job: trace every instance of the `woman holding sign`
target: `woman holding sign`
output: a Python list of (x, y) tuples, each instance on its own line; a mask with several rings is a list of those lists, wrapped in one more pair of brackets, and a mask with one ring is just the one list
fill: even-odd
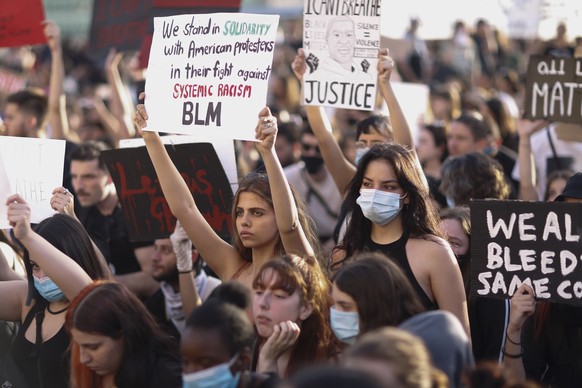
[[(149, 131), (141, 131), (165, 196), (172, 212), (178, 219), (195, 246), (212, 270), (223, 280), (237, 280), (250, 288), (254, 277), (263, 264), (276, 257), (286, 254), (315, 257), (319, 247), (316, 235), (313, 231), (313, 223), (301, 201), (290, 188), (275, 152), (274, 145), (277, 132), (277, 123), (267, 107), (259, 112), (259, 121), (256, 128), (257, 148), (265, 164), (267, 175), (254, 173), (248, 174), (240, 183), (233, 202), (233, 245), (228, 244), (217, 235), (200, 212), (186, 184), (169, 157), (158, 133)], [(146, 128), (148, 116), (143, 105), (139, 104), (136, 111), (135, 121), (139, 128)]]
[(66, 354), (70, 341), (64, 328), (65, 314), (72, 300), (82, 288), (94, 279), (100, 279), (109, 275), (107, 267), (99, 261), (89, 236), (79, 222), (68, 216), (57, 214), (39, 223), (33, 230), (30, 226), (30, 206), (18, 195), (12, 195), (6, 201), (8, 219), (16, 237), (24, 247), (24, 261), (27, 272), (28, 282), (17, 280), (0, 282), (0, 320), (16, 321), (22, 323), (19, 332), (5, 361), (6, 379), (3, 386), (54, 387), (68, 387), (68, 358)]
[(439, 225), (438, 211), (424, 183), (422, 170), (419, 166), (414, 152), (398, 144), (375, 144), (362, 158), (357, 167), (356, 173), (347, 189), (347, 193), (343, 207), (350, 216), (343, 241), (332, 254), (331, 270), (338, 270), (345, 263), (350, 262), (355, 254), (365, 251), (380, 251), (392, 258), (402, 267), (427, 311), (438, 308), (450, 311), (461, 321), (467, 334), (470, 335), (466, 298), (460, 269)]

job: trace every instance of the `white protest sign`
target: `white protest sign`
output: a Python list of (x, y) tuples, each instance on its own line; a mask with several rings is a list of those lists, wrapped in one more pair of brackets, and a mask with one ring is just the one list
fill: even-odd
[(380, 20), (381, 0), (370, 0), (366, 2), (330, 2), (323, 0), (304, 0), (303, 48), (305, 49), (308, 68), (303, 78), (303, 90), (304, 104), (309, 105), (328, 106), (338, 108), (349, 108), (373, 111), (376, 96), (378, 51), (380, 40)]
[(416, 137), (419, 131), (419, 124), (427, 114), (429, 107), (429, 87), (424, 84), (408, 83), (391, 81), (392, 88), (397, 99), (414, 138)]
[[(209, 140), (206, 136), (204, 140), (197, 136), (176, 135), (174, 136), (162, 136), (161, 138), (164, 144), (183, 144), (201, 142), (210, 142), (213, 146), (221, 163), (230, 184), (233, 192), (236, 192), (238, 185), (238, 176), (235, 152), (233, 141), (228, 139), (213, 139)], [(128, 148), (145, 146), (143, 139), (125, 139), (120, 141), (119, 148)]]
[(272, 70), (272, 62), (279, 17), (278, 15), (266, 15), (231, 13), (214, 13), (216, 14), (180, 15), (154, 18), (154, 32), (145, 84), (146, 99), (145, 103), (149, 118), (146, 130), (183, 134), (212, 133), (214, 137), (219, 136), (225, 139), (255, 140), (255, 131), (259, 111), (265, 106), (268, 88), (268, 80)]
[(7, 207), (5, 204), (8, 197), (13, 194), (9, 183), (1, 153), (0, 155), (0, 229), (7, 229), (10, 227), (7, 220)]
[[(65, 140), (42, 139), (0, 136), (0, 152), (12, 194), (19, 193), (31, 208), (31, 223), (37, 223), (55, 213), (50, 207), (50, 200), (53, 189), (62, 185), (63, 181), (65, 146)], [(5, 219), (0, 221), (5, 222)]]

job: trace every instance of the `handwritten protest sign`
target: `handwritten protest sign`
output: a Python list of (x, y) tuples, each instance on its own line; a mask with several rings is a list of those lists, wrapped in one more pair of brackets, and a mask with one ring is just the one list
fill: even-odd
[(46, 39), (44, 35), (42, 23), (45, 18), (44, 8), (41, 0), (21, 0), (17, 1), (11, 0), (0, 0), (0, 47), (13, 47), (37, 44), (46, 43)]
[(10, 227), (7, 220), (7, 207), (5, 204), (8, 197), (13, 194), (9, 183), (8, 178), (2, 157), (0, 153), (0, 229), (5, 229)]
[(380, 12), (381, 0), (372, 0), (365, 2), (330, 2), (322, 0), (305, 0), (304, 7), (303, 46), (306, 52), (308, 69), (303, 79), (304, 104), (367, 110), (373, 110), (376, 96), (377, 70), (377, 59), (380, 40)]
[(218, 14), (180, 15), (154, 19), (155, 27), (145, 87), (147, 97), (145, 102), (149, 117), (147, 130), (189, 134), (204, 131), (230, 139), (255, 140), (255, 130), (258, 112), (265, 105), (279, 16), (275, 15), (216, 13)]
[(532, 56), (529, 61), (526, 84), (525, 111), (525, 117), (531, 119), (542, 118), (555, 121), (578, 123), (582, 122), (582, 58), (564, 58), (545, 56)]
[(522, 283), (527, 283), (534, 289), (536, 298), (557, 302), (582, 305), (582, 246), (581, 242), (582, 224), (582, 204), (562, 203), (479, 200), (471, 202), (471, 228), (472, 292), (473, 296), (510, 297)]
[[(169, 236), (173, 232), (176, 221), (170, 210), (145, 147), (139, 147), (105, 151), (103, 155), (117, 190), (125, 218), (129, 226), (129, 233), (131, 241), (145, 241)], [(198, 208), (214, 230), (224, 239), (229, 239), (231, 227), (231, 207), (233, 194), (230, 185), (214, 149), (208, 142), (165, 146), (171, 158), (190, 189)]]
[(152, 10), (150, 18), (152, 22), (148, 29), (148, 33), (143, 37), (142, 44), (140, 48), (139, 61), (140, 68), (147, 68), (153, 32), (153, 18), (181, 14), (195, 14), (225, 12), (238, 12), (240, 8), (240, 4), (241, 0), (217, 0), (210, 2), (207, 0), (153, 0)]
[[(65, 147), (65, 140), (42, 139), (0, 136), (0, 151), (10, 187), (11, 194), (18, 193), (26, 200), (31, 207), (31, 223), (37, 223), (55, 213), (50, 206), (51, 194), (54, 188), (62, 186), (63, 182)], [(5, 222), (4, 218), (0, 222)], [(3, 201), (0, 205), (4, 205)]]
[[(238, 172), (234, 144), (233, 140), (227, 139), (218, 139), (207, 136), (207, 134), (200, 134), (200, 136), (180, 135), (170, 135), (161, 137), (163, 143), (169, 145), (210, 142), (212, 144), (231, 186), (232, 192), (235, 192), (238, 188)], [(134, 139), (122, 139), (119, 144), (119, 148), (128, 148), (146, 146), (142, 138), (136, 138)]]

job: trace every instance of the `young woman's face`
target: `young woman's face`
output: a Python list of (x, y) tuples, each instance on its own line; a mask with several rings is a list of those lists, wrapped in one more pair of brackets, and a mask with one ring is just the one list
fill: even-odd
[(361, 187), (361, 189), (374, 189), (389, 192), (396, 193), (402, 196), (406, 193), (404, 191), (398, 182), (396, 174), (393, 167), (388, 161), (381, 159), (377, 159), (372, 161), (367, 165)]
[(436, 146), (434, 136), (429, 130), (425, 129), (420, 129), (416, 145), (416, 151), (419, 159), (421, 163), (425, 162), (429, 160), (438, 159), (441, 157), (443, 150)]
[(333, 306), (336, 310), (344, 312), (358, 312), (357, 305), (354, 299), (348, 294), (340, 290), (334, 282), (332, 286), (332, 290), (331, 294), (333, 301)]
[(197, 372), (229, 361), (231, 358), (228, 348), (224, 342), (218, 329), (204, 329), (192, 327), (186, 329), (181, 338), (181, 350), (183, 373), (187, 374)]
[(263, 287), (258, 287), (253, 289), (253, 314), (256, 328), (259, 335), (264, 338), (268, 338), (273, 332), (273, 326), (281, 322), (290, 321), (298, 323), (305, 318), (306, 308), (302, 303), (298, 289), (291, 294), (277, 287), (278, 281), (278, 276), (272, 269), (268, 269), (263, 272), (262, 281)]
[(118, 339), (114, 339), (110, 337), (97, 334), (87, 333), (73, 328), (71, 331), (73, 341), (78, 344), (80, 353), (79, 352), (80, 362), (85, 365), (99, 375), (103, 376), (113, 374), (119, 369), (123, 356), (124, 345), (122, 338)]
[(255, 248), (264, 246), (273, 243), (279, 236), (278, 228), (276, 223), (274, 211), (271, 205), (256, 194), (249, 192), (242, 192), (239, 196), (238, 202), (236, 206), (236, 226), (238, 234), (245, 248)]
[(463, 255), (467, 253), (469, 249), (470, 242), (469, 238), (465, 233), (460, 222), (455, 219), (449, 218), (441, 221), (441, 224), (448, 238), (448, 241), (455, 255)]

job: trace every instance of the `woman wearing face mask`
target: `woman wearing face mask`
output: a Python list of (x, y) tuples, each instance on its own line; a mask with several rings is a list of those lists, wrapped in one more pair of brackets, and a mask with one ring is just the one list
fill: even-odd
[(186, 329), (181, 340), (181, 353), (183, 369), (183, 388), (209, 388), (213, 387), (236, 388), (252, 387), (257, 388), (266, 388), (275, 386), (279, 379), (273, 374), (250, 373), (252, 347), (255, 339), (255, 331), (244, 310), (231, 303), (218, 299), (210, 299), (194, 310), (187, 320)]
[(414, 152), (398, 144), (383, 144), (373, 146), (363, 157), (351, 182), (343, 206), (345, 211), (351, 215), (343, 242), (338, 246), (332, 255), (330, 267), (333, 272), (352, 259), (355, 254), (366, 251), (380, 251), (395, 260), (404, 271), (424, 306), (428, 310), (437, 308), (448, 310), (459, 319), (468, 334), (470, 333), (467, 312), (467, 307), (461, 274), (452, 251), (444, 239), (439, 223), (438, 212), (429, 195), (428, 189), (423, 183), (424, 174), (418, 165)]
[(164, 333), (138, 298), (121, 283), (110, 281), (97, 281), (86, 286), (72, 302), (66, 317), (66, 327), (72, 338), (71, 351), (71, 388), (102, 388), (115, 387), (122, 388), (145, 387), (157, 388), (158, 387), (177, 388), (182, 386), (180, 362), (173, 339)]
[[(348, 185), (356, 173), (356, 168), (362, 157), (373, 145), (386, 143), (394, 141), (412, 148), (413, 144), (412, 134), (390, 83), (390, 77), (394, 68), (394, 61), (389, 55), (389, 49), (380, 49), (378, 53), (378, 66), (379, 84), (390, 114), (390, 118), (380, 115), (373, 115), (357, 123), (355, 166), (345, 158), (334, 136), (332, 126), (322, 106), (305, 106), (307, 117), (311, 128), (318, 141), (325, 164), (342, 196), (346, 196)], [(291, 66), (297, 78), (301, 81), (308, 68), (304, 51), (300, 48)], [(342, 211), (339, 216), (338, 223), (334, 232), (334, 238), (336, 243), (341, 241), (345, 232), (347, 213)], [(424, 183), (428, 188), (428, 184), (423, 175)], [(421, 164), (417, 159), (418, 168)]]
[(351, 262), (340, 269), (333, 277), (332, 293), (333, 305), (330, 311), (331, 326), (336, 337), (345, 343), (352, 344), (363, 335), (384, 327), (399, 327), (411, 332), (422, 339), (431, 354), (434, 364), (448, 376), (452, 386), (460, 387), (460, 376), (465, 367), (472, 364), (469, 340), (458, 320), (450, 312), (440, 311), (432, 311), (426, 312), (409, 280), (397, 264), (383, 254), (376, 252), (366, 252), (357, 255)]
[(359, 336), (376, 329), (388, 326), (397, 326), (406, 319), (425, 311), (409, 281), (397, 265), (385, 256), (377, 252), (367, 252), (359, 255), (349, 264), (343, 267), (335, 273), (332, 279), (332, 293), (333, 305), (330, 309), (330, 317), (331, 327), (336, 337), (341, 341), (350, 345), (354, 343)]
[(108, 268), (100, 262), (90, 239), (80, 223), (69, 216), (58, 214), (44, 220), (31, 229), (30, 224), (30, 207), (19, 195), (13, 195), (6, 201), (8, 219), (13, 228), (14, 235), (24, 247), (24, 260), (28, 281), (17, 280), (0, 282), (0, 319), (22, 323), (5, 362), (5, 381), (0, 382), (6, 386), (51, 387), (68, 387), (68, 371), (69, 359), (67, 355), (70, 340), (64, 328), (65, 314), (72, 300), (83, 287), (94, 279), (98, 279), (110, 276)]
[(336, 343), (330, 329), (328, 316), (329, 308), (329, 282), (316, 261), (309, 257), (300, 258), (294, 255), (288, 255), (265, 263), (253, 281), (253, 314), (258, 337), (255, 344), (252, 370), (267, 373), (274, 373), (283, 378), (287, 378), (303, 367), (324, 362), (335, 357), (337, 350)]

